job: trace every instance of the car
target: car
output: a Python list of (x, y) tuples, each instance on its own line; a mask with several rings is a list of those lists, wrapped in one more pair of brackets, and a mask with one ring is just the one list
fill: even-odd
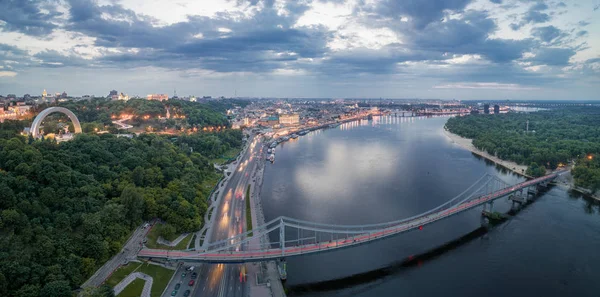
[(195, 280), (191, 279), (193, 280), (190, 280), (188, 284), (189, 286), (193, 286), (195, 282)]
[(183, 272), (181, 276), (183, 278), (185, 278), (187, 274), (185, 273), (187, 272)]
[(190, 294), (190, 290), (186, 290), (183, 295), (184, 297), (188, 297)]
[(191, 277), (192, 279), (196, 279), (197, 277), (197, 273), (195, 272), (193, 273), (192, 273)]
[(179, 289), (181, 285), (178, 283), (177, 283), (174, 289), (176, 290), (180, 290)]
[(177, 290), (173, 290), (171, 294), (171, 296), (176, 296), (177, 294)]

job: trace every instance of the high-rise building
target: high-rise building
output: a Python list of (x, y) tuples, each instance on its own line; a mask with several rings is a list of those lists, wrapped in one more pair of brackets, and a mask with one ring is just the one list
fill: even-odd
[(500, 109), (499, 105), (495, 104), (497, 105), (494, 105), (494, 114), (499, 114)]
[(484, 114), (489, 114), (489, 104), (484, 104)]

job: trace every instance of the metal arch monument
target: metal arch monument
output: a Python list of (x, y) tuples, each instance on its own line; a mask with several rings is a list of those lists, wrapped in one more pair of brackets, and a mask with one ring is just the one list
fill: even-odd
[(73, 123), (75, 131), (75, 133), (82, 133), (81, 125), (78, 119), (74, 113), (68, 109), (61, 107), (52, 107), (45, 109), (39, 113), (33, 121), (30, 131), (31, 135), (35, 138), (40, 137), (39, 129), (42, 122), (49, 114), (57, 112), (62, 113), (68, 116)]

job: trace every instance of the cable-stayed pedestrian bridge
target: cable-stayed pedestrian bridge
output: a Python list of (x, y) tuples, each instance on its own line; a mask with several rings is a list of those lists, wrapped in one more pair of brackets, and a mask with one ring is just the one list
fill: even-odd
[(315, 253), (321, 253), (368, 243), (415, 230), (419, 230), (428, 225), (482, 205), (488, 205), (490, 212), (493, 205), (493, 201), (507, 196), (514, 202), (527, 202), (528, 193), (537, 191), (538, 186), (545, 186), (564, 171), (557, 171), (548, 175), (513, 185), (509, 185), (497, 177), (487, 174), (483, 176), (463, 192), (441, 205), (420, 214), (400, 220), (376, 224), (358, 225), (339, 225), (310, 222), (286, 217), (280, 217), (268, 222), (249, 231), (226, 239), (208, 244), (205, 250), (199, 251), (190, 250), (182, 251), (174, 251), (144, 248), (139, 252), (138, 257), (151, 258), (159, 258), (176, 261), (190, 261), (224, 263), (234, 263), (270, 260)]

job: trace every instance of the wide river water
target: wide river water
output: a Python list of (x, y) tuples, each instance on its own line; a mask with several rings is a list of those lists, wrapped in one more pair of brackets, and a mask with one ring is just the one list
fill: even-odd
[[(425, 227), (422, 231), (416, 231), (354, 248), (321, 254), (288, 259), (288, 291), (291, 296), (582, 296), (600, 296), (600, 205), (555, 185), (508, 221), (475, 238), (411, 266), (398, 264), (410, 256), (428, 251), (478, 228), (481, 224), (479, 208)], [(310, 221), (341, 224), (363, 224), (384, 222), (412, 216), (439, 205), (463, 191), (486, 173), (494, 174), (510, 184), (518, 183), (522, 178), (499, 168), (453, 143), (444, 133), (443, 127), (448, 117), (422, 118), (377, 117), (373, 120), (347, 123), (335, 128), (313, 132), (277, 146), (275, 164), (267, 164), (261, 197), (266, 221), (282, 215)], [(495, 210), (506, 211), (511, 207), (505, 198), (494, 204)]]

